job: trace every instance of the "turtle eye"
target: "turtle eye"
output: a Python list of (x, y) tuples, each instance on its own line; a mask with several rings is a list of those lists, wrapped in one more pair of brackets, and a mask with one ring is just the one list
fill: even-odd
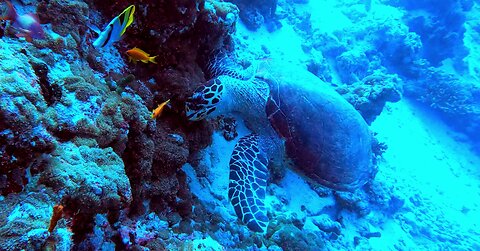
[(192, 96), (187, 99), (185, 108), (187, 117), (190, 120), (199, 120), (203, 119), (214, 112), (221, 99), (221, 92), (223, 88), (220, 84), (221, 84), (220, 80), (214, 79), (209, 81), (204, 85), (197, 88), (192, 95)]
[(203, 104), (203, 105), (208, 104), (208, 102), (205, 98), (205, 95), (202, 93), (201, 93), (195, 92), (192, 97), (187, 100), (187, 102), (191, 103), (195, 108), (199, 108), (199, 106)]

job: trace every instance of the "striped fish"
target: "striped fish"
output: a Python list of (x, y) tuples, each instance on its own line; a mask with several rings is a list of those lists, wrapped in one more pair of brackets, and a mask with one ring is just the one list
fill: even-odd
[(135, 5), (131, 5), (122, 12), (122, 13), (114, 18), (107, 26), (103, 31), (99, 32), (99, 36), (93, 43), (94, 48), (103, 48), (109, 46), (115, 42), (119, 41), (124, 33), (126, 29), (133, 21), (133, 15), (135, 11)]

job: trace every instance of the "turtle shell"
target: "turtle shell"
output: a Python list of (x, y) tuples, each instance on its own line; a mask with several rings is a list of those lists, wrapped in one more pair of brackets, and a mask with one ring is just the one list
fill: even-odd
[(269, 62), (268, 69), (268, 76), (260, 76), (270, 85), (270, 95), (266, 105), (266, 112), (272, 126), (279, 135), (285, 139), (286, 154), (293, 160), (296, 169), (312, 180), (328, 187), (340, 190), (353, 190), (362, 186), (373, 178), (376, 172), (372, 160), (372, 135), (365, 121), (353, 106), (349, 103), (330, 86), (306, 70), (283, 63), (274, 65)]

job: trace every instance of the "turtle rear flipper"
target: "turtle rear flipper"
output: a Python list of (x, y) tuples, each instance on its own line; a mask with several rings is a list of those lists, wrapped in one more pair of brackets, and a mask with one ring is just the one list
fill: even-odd
[(261, 149), (259, 145), (259, 137), (253, 134), (242, 137), (236, 145), (232, 154), (230, 161), (230, 180), (228, 193), (229, 199), (233, 206), (237, 215), (250, 230), (258, 232), (264, 232), (268, 223), (264, 201), (265, 197), (268, 172), (268, 160), (265, 153)]

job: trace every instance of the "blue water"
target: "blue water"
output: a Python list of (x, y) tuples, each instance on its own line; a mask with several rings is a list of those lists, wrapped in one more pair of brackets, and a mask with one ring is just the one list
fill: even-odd
[(24, 1), (0, 2), (0, 244), (0, 250), (480, 250), (480, 35), (480, 2), (470, 0), (302, 0), (82, 1)]

